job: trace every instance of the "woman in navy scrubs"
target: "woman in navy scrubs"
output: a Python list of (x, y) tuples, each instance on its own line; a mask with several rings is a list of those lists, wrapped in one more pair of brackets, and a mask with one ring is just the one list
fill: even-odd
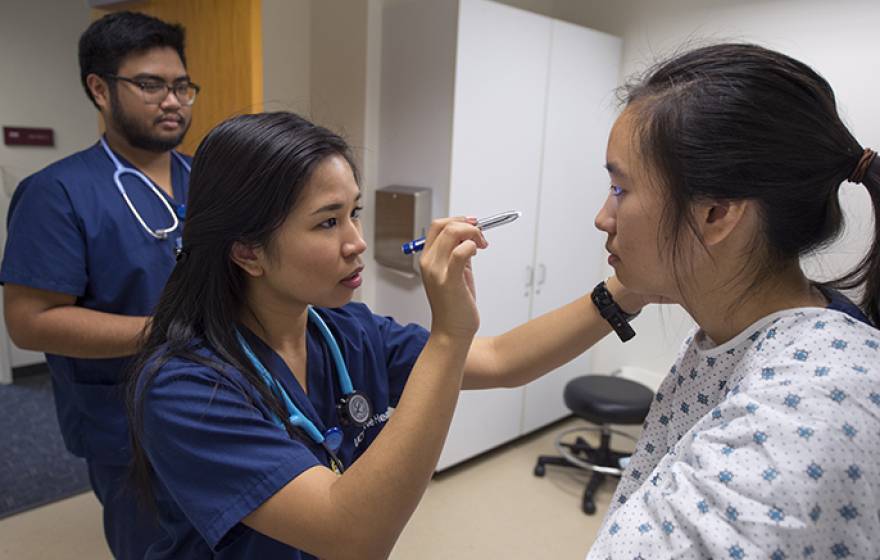
[[(460, 389), (521, 385), (573, 358), (611, 330), (587, 296), (501, 336), (473, 339), (479, 323), (469, 261), (487, 243), (472, 219), (446, 219), (433, 222), (419, 263), (432, 312), (431, 331), (415, 325), (403, 326), (350, 300), (361, 281), (362, 255), (366, 248), (359, 221), (361, 193), (348, 147), (340, 137), (289, 112), (236, 117), (218, 126), (201, 144), (194, 159), (181, 257), (161, 298), (131, 385), (133, 447), (139, 486), (157, 507), (164, 537), (148, 551), (146, 558), (379, 558), (387, 556), (422, 495), (439, 457)], [(633, 312), (645, 303), (613, 282), (610, 287), (623, 308)]]

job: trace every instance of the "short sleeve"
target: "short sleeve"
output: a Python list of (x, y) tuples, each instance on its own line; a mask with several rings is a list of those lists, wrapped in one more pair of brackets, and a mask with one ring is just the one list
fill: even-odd
[(373, 314), (373, 319), (380, 333), (388, 375), (391, 406), (396, 406), (399, 400), (412, 369), (427, 342), (430, 332), (420, 326), (415, 324), (402, 325), (390, 317), (386, 317)]
[(286, 431), (275, 424), (268, 412), (249, 400), (243, 389), (210, 368), (194, 364), (174, 362), (166, 365), (143, 393), (143, 443), (156, 477), (195, 528), (214, 550), (220, 549), (244, 530), (240, 521), (305, 470), (321, 463), (305, 444), (289, 437)]
[(83, 230), (64, 185), (44, 172), (26, 179), (17, 189), (11, 203), (8, 219), (8, 236), (0, 276), (0, 282), (16, 284), (49, 291), (63, 293), (79, 297), (85, 293), (88, 278), (86, 266), (86, 251)]

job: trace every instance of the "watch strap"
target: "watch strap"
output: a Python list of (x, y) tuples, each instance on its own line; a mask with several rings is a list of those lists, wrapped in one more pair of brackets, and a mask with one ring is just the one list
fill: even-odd
[(591, 299), (602, 317), (609, 323), (622, 342), (626, 342), (635, 336), (635, 332), (629, 324), (630, 320), (639, 314), (628, 314), (622, 310), (614, 300), (604, 281), (602, 281), (595, 287), (591, 293)]

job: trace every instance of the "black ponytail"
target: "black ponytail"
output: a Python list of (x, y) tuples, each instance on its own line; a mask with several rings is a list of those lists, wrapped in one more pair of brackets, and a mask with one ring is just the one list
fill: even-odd
[[(850, 177), (853, 182), (859, 182), (865, 186), (871, 198), (874, 211), (874, 237), (869, 251), (856, 267), (840, 278), (828, 283), (832, 287), (839, 289), (854, 289), (863, 288), (864, 292), (860, 302), (860, 306), (875, 326), (880, 326), (880, 159), (875, 152), (865, 150), (854, 167), (856, 169)], [(863, 169), (858, 168), (863, 164)]]

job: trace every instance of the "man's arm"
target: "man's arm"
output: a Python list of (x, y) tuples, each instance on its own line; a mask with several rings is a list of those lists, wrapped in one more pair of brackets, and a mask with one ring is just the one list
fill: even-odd
[(149, 318), (106, 313), (75, 306), (75, 296), (6, 283), (3, 290), (6, 323), (11, 338), (16, 345), (24, 349), (79, 358), (113, 358), (133, 355), (137, 350), (140, 335)]

